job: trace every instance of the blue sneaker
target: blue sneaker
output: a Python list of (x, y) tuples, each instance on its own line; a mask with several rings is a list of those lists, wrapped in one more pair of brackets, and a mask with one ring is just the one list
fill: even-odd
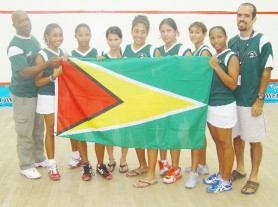
[(231, 191), (232, 189), (232, 182), (230, 181), (225, 181), (221, 179), (222, 180), (218, 180), (213, 184), (212, 184), (211, 188), (208, 187), (206, 188), (207, 192), (212, 193), (218, 193), (226, 191)]
[(208, 185), (212, 185), (217, 181), (219, 180), (220, 176), (218, 173), (215, 173), (210, 176), (211, 177), (205, 178), (203, 179), (203, 183)]

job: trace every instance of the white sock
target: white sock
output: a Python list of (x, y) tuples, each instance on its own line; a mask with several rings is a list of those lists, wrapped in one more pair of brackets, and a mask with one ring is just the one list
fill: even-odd
[(56, 163), (55, 159), (49, 159), (48, 161), (48, 165), (51, 166), (55, 164), (56, 164)]
[(72, 157), (76, 159), (80, 159), (80, 155), (79, 151), (73, 151), (72, 153)]

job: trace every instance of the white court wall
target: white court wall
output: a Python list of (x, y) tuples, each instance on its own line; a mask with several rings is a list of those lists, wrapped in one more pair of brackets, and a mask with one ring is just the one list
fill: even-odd
[[(100, 51), (105, 51), (108, 49), (105, 37), (105, 32), (108, 27), (115, 25), (120, 27), (123, 32), (123, 46), (132, 42), (131, 31), (131, 23), (135, 15), (142, 13), (147, 15), (150, 21), (151, 27), (147, 42), (157, 46), (164, 44), (160, 38), (158, 27), (161, 20), (167, 17), (173, 18), (177, 23), (180, 33), (178, 40), (189, 47), (192, 47), (188, 35), (188, 26), (195, 21), (202, 21), (209, 29), (213, 26), (220, 25), (226, 29), (229, 37), (238, 34), (236, 23), (236, 16), (235, 12), (240, 4), (246, 2), (241, 0), (196, 0), (192, 1), (176, 0), (131, 0), (133, 1), (123, 0), (114, 1), (110, 0), (101, 1), (85, 0), (58, 0), (60, 1), (52, 0), (45, 1), (33, 0), (10, 0), (0, 2), (0, 20), (1, 26), (0, 51), (0, 59), (1, 63), (0, 72), (0, 82), (9, 82), (11, 77), (10, 64), (6, 54), (6, 49), (12, 37), (15, 33), (11, 20), (11, 12), (15, 10), (20, 9), (28, 11), (33, 27), (32, 34), (37, 37), (43, 47), (45, 46), (42, 40), (43, 33), (47, 24), (52, 23), (57, 23), (63, 28), (65, 40), (61, 48), (69, 52), (78, 46), (74, 37), (74, 30), (77, 24), (82, 23), (86, 23), (92, 28), (92, 35), (91, 46), (96, 48)], [(259, 13), (257, 17), (257, 21), (254, 26), (255, 30), (264, 33), (272, 43), (274, 52), (275, 63), (278, 52), (278, 30), (276, 27), (278, 20), (278, 0), (272, 0), (262, 1), (260, 0), (250, 0), (257, 8)], [(278, 71), (276, 68), (272, 74), (272, 79), (278, 79)], [(209, 44), (208, 37), (205, 42)]]

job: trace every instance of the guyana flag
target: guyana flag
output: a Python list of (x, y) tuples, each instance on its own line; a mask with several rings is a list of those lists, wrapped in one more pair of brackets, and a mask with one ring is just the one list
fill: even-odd
[(206, 125), (207, 107), (213, 70), (208, 66), (209, 57), (187, 57), (167, 56), (169, 57), (147, 58), (112, 59), (100, 61), (93, 59), (80, 59), (72, 58), (62, 63), (63, 69), (63, 74), (59, 76), (56, 86), (56, 135), (61, 137), (109, 145), (133, 148), (162, 149), (190, 149), (203, 147)]

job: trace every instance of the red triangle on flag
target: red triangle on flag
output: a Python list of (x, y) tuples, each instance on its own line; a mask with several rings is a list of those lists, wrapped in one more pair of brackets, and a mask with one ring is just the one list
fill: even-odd
[[(85, 72), (82, 68), (80, 68), (72, 62), (68, 61), (63, 61), (62, 64), (63, 68), (67, 68), (63, 72), (63, 74), (59, 76), (58, 81), (58, 92), (59, 96), (57, 98), (58, 103), (57, 128), (57, 135), (72, 128), (101, 114), (115, 107), (124, 102), (105, 87), (92, 77)], [(70, 107), (60, 107), (64, 104), (61, 103), (65, 103)], [(87, 90), (82, 90), (82, 88), (86, 88)]]

